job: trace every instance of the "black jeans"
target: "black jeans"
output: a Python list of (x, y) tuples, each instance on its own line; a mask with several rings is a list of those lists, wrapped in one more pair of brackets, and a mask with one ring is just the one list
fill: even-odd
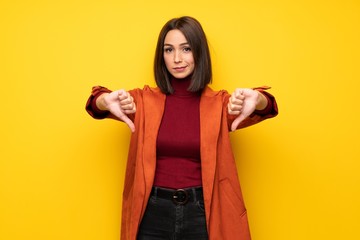
[(165, 198), (156, 193), (158, 188), (154, 188), (147, 205), (147, 207), (138, 232), (137, 240), (161, 240), (165, 239), (178, 240), (207, 240), (208, 236), (206, 226), (206, 222), (202, 192), (195, 194), (195, 190), (194, 188), (186, 190), (193, 193), (186, 204), (178, 204), (170, 198)]

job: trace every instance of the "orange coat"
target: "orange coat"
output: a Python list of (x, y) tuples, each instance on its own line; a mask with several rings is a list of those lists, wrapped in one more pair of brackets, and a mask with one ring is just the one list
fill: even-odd
[[(200, 146), (203, 192), (207, 227), (210, 240), (251, 240), (248, 224), (247, 214), (242, 195), (235, 162), (231, 147), (229, 136), (229, 131), (231, 124), (235, 117), (227, 114), (227, 104), (230, 95), (225, 91), (213, 91), (207, 86), (201, 95), (200, 106)], [(156, 164), (156, 140), (162, 117), (166, 96), (157, 88), (151, 88), (146, 86), (142, 89), (136, 89), (129, 91), (135, 101), (137, 108), (136, 114), (130, 116), (135, 124), (136, 130), (131, 136), (125, 180), (123, 196), (121, 240), (136, 240), (138, 228), (145, 210), (153, 184)], [(272, 102), (273, 107), (270, 114), (264, 115), (253, 114), (240, 124), (239, 128), (250, 126), (263, 120), (277, 115), (277, 108), (275, 100), (270, 94), (264, 92)], [(264, 91), (264, 87), (256, 90)]]

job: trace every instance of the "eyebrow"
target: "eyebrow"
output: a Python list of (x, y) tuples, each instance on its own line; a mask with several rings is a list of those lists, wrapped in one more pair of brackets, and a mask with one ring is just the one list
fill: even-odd
[[(164, 47), (167, 46), (171, 46), (172, 48), (173, 45), (168, 43), (164, 43)], [(181, 43), (180, 46), (189, 45), (189, 43), (187, 42), (183, 43)]]

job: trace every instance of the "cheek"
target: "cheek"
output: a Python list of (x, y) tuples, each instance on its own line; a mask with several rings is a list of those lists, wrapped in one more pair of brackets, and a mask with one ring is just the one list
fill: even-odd
[(193, 68), (195, 67), (195, 62), (193, 58), (191, 58), (190, 62)]
[(168, 58), (165, 54), (163, 58), (166, 66), (168, 69), (170, 66), (170, 61), (169, 56)]
[(189, 63), (194, 64), (194, 60), (193, 55), (189, 55), (188, 60)]

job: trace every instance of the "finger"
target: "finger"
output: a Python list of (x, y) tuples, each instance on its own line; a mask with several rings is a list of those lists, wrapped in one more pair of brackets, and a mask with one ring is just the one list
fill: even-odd
[(132, 110), (124, 110), (124, 113), (128, 115), (128, 114), (132, 114), (136, 113), (136, 110), (130, 109)]
[(133, 102), (133, 109), (136, 113), (136, 111), (137, 110), (135, 102)]
[(239, 125), (245, 118), (246, 117), (242, 114), (240, 114), (233, 122), (231, 126), (231, 131), (235, 131)]
[(133, 103), (121, 105), (121, 109), (125, 110), (129, 110), (133, 109), (135, 104), (132, 102)]
[(126, 107), (122, 109), (126, 112), (125, 113), (129, 114), (127, 113), (135, 113), (136, 111), (136, 105), (133, 101), (131, 104), (124, 106)]
[(135, 126), (133, 122), (125, 115), (123, 116), (122, 116), (121, 120), (125, 123), (127, 124), (131, 131), (131, 132), (135, 132)]
[(233, 104), (236, 104), (241, 105), (243, 103), (243, 99), (242, 99), (235, 97), (235, 93), (230, 99), (229, 101)]
[(136, 112), (136, 108), (134, 107), (130, 107), (132, 108), (126, 109), (121, 110), (126, 114), (132, 114)]
[(234, 97), (237, 99), (239, 99), (243, 100), (245, 98), (243, 89), (236, 89), (234, 93)]
[(237, 104), (231, 104), (230, 102), (229, 107), (229, 109), (232, 111), (242, 111), (240, 110), (244, 107), (240, 104), (241, 105)]
[(118, 96), (120, 101), (124, 100), (128, 98), (128, 92), (127, 92), (124, 90), (119, 90), (118, 92)]
[(136, 105), (133, 101), (129, 104), (124, 105), (120, 105), (121, 108), (123, 112), (127, 114), (131, 114), (136, 112)]
[(228, 109), (228, 113), (231, 115), (239, 115), (242, 111), (242, 109)]
[(122, 105), (126, 105), (130, 104), (134, 102), (132, 96), (128, 93), (127, 93), (125, 98), (123, 97), (119, 98), (120, 100), (120, 104)]
[(228, 113), (232, 115), (238, 115), (240, 114), (242, 109), (242, 105), (238, 106), (240, 105), (234, 105), (229, 102), (228, 105)]

